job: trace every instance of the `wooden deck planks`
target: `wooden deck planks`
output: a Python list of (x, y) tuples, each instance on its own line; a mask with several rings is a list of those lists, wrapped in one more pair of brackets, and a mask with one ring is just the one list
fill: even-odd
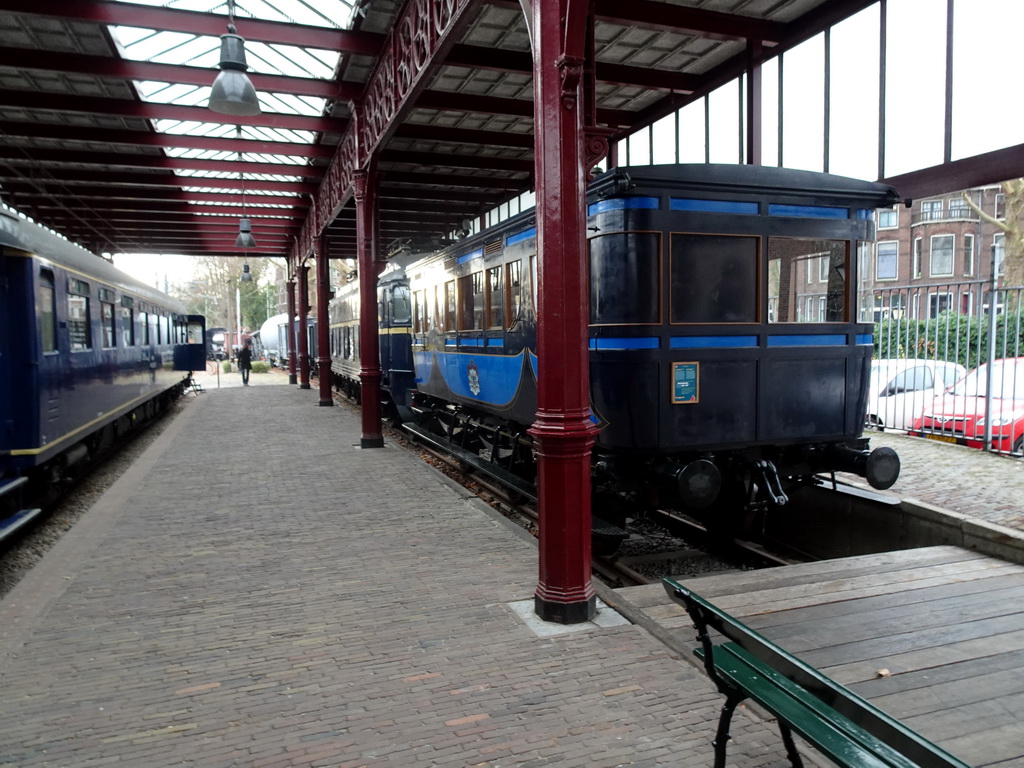
[[(815, 667), (859, 693), (974, 766), (1024, 767), (1024, 567), (954, 547), (945, 546), (857, 557), (757, 571), (688, 578), (681, 581)], [(671, 631), (690, 633), (690, 622), (681, 608), (670, 602), (659, 585), (619, 590), (649, 617)]]

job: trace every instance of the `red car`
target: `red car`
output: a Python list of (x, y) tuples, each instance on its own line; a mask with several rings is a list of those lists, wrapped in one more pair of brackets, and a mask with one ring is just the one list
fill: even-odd
[(947, 442), (951, 442), (976, 448), (984, 448), (986, 427), (985, 418), (986, 400), (989, 401), (992, 448), (999, 452), (1021, 455), (1024, 450), (1024, 357), (995, 360), (992, 367), (991, 398), (986, 397), (988, 390), (988, 365), (982, 365), (972, 371), (931, 403), (915, 421), (910, 434)]

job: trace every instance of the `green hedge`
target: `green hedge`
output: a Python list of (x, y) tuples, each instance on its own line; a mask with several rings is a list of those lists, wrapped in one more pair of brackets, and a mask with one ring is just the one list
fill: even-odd
[(232, 372), (232, 364), (229, 359), (222, 362), (222, 368), (223, 372), (228, 373)]
[[(874, 340), (874, 354), (876, 358), (934, 358), (959, 363), (970, 370), (986, 360), (989, 331), (988, 317), (969, 316), (947, 311), (930, 320), (901, 319), (884, 321), (875, 325)], [(1024, 354), (1024, 312), (999, 314), (996, 319), (995, 358), (1012, 357)]]
[(271, 367), (269, 362), (263, 361), (253, 361), (252, 364), (252, 373), (267, 373)]

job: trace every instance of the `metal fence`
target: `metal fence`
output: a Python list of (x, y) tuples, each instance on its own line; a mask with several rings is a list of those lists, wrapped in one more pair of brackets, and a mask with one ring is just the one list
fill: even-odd
[(875, 322), (873, 375), (869, 391), (868, 425), (880, 428), (901, 429), (936, 440), (958, 443), (1006, 454), (1021, 456), (1024, 438), (1024, 287), (996, 288), (988, 281), (971, 280), (940, 285), (906, 285), (862, 291), (858, 304), (861, 322)]

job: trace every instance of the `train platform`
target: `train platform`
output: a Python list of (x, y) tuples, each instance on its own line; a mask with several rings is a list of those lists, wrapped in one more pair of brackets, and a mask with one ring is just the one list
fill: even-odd
[[(253, 375), (251, 387), (241, 388), (238, 374), (222, 374), (220, 389), (209, 381), (144, 454), (0, 604), (1, 764), (21, 766), (186, 766), (480, 768), (705, 766), (711, 762), (710, 736), (723, 699), (679, 647), (693, 639), (666, 596), (652, 609), (650, 594), (598, 587), (603, 602), (595, 623), (566, 627), (538, 622), (530, 611), (538, 564), (533, 539), (410, 453), (392, 446), (360, 451), (358, 412), (346, 407), (320, 408), (316, 392), (287, 385), (284, 373)], [(747, 767), (788, 765), (773, 724), (747, 710), (734, 721), (730, 763)], [(797, 586), (806, 595), (811, 576)], [(930, 469), (931, 485), (943, 470)]]

